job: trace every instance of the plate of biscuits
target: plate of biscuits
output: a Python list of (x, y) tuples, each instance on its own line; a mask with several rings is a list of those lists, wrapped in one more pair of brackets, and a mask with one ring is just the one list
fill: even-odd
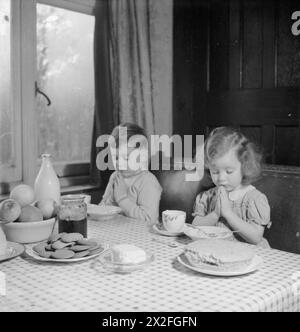
[(36, 260), (44, 262), (61, 263), (69, 263), (80, 262), (88, 260), (96, 257), (100, 255), (106, 251), (109, 247), (108, 245), (101, 243), (95, 239), (88, 239), (84, 238), (81, 234), (77, 233), (73, 233), (69, 234), (65, 233), (60, 233), (60, 234), (52, 236), (46, 241), (37, 244), (32, 247), (26, 249), (26, 253), (32, 258)]

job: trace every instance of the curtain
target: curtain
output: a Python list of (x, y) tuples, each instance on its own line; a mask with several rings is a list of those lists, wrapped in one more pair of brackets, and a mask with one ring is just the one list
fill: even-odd
[(109, 176), (109, 174), (101, 174), (96, 165), (97, 154), (101, 151), (96, 146), (96, 144), (98, 137), (104, 134), (109, 134), (117, 123), (117, 119), (114, 117), (113, 108), (113, 104), (112, 83), (110, 67), (110, 32), (108, 0), (97, 0), (95, 10), (95, 20), (94, 47), (95, 81), (95, 111), (93, 132), (90, 171), (93, 184), (99, 186), (103, 182), (108, 182), (104, 178)]
[(172, 130), (172, 60), (173, 4), (173, 0), (109, 0), (109, 11), (111, 35), (111, 60), (114, 107), (114, 112), (117, 116), (118, 122), (134, 122), (145, 128), (149, 134), (171, 134)]
[[(117, 124), (124, 122), (133, 122), (145, 128), (149, 135), (154, 134), (172, 134), (172, 101), (173, 41), (173, 0), (97, 0), (95, 12), (96, 19), (95, 34), (95, 89), (96, 95), (95, 116), (92, 147), (91, 174), (96, 184), (100, 184), (100, 174), (96, 166), (96, 158), (99, 151), (96, 147), (97, 138), (101, 135), (110, 133)], [(101, 173), (102, 180), (105, 174)]]

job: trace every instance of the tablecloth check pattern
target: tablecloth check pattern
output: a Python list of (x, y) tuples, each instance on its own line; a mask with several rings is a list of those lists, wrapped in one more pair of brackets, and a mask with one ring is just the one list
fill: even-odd
[(130, 243), (144, 248), (147, 252), (155, 254), (155, 261), (145, 270), (126, 275), (111, 273), (104, 269), (96, 259), (81, 263), (65, 264), (40, 263), (29, 259), (20, 258), (0, 264), (0, 270), (6, 274), (7, 284), (7, 297), (0, 297), (0, 311), (65, 311), (130, 312), (147, 311), (172, 312), (227, 311), (300, 311), (300, 287), (296, 287), (292, 275), (300, 270), (300, 256), (275, 250), (256, 248), (256, 253), (263, 257), (264, 263), (260, 270), (252, 274), (238, 277), (223, 278), (204, 275), (185, 268), (175, 258), (182, 252), (183, 245), (191, 241), (184, 237), (177, 240), (183, 244), (177, 248), (171, 248), (166, 245), (152, 240), (156, 238), (162, 241), (171, 241), (173, 240), (150, 232), (148, 227), (142, 222), (131, 220), (124, 217), (119, 217), (114, 220), (100, 221), (89, 221), (89, 237), (97, 238), (109, 244), (124, 243)]

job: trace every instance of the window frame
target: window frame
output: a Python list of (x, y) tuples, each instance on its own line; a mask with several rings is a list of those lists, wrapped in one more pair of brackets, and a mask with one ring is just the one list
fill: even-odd
[(20, 181), (22, 177), (21, 136), (21, 106), (20, 102), (21, 98), (20, 71), (20, 23), (19, 0), (16, 1), (12, 1), (11, 6), (11, 17), (10, 56), (11, 65), (10, 80), (10, 109), (12, 112), (12, 128), (13, 138), (12, 147), (13, 149), (12, 154), (14, 162), (9, 165), (0, 165), (0, 194), (4, 187), (9, 187), (10, 183)]
[[(38, 171), (41, 164), (41, 160), (37, 159), (38, 152), (38, 131), (36, 117), (37, 110), (35, 84), (37, 80), (37, 39), (36, 35), (37, 7), (38, 4), (44, 4), (85, 14), (94, 15), (94, 11), (96, 0), (12, 0), (12, 43), (14, 47), (12, 51), (13, 71), (13, 89), (15, 105), (13, 105), (15, 120), (15, 135), (17, 143), (16, 152), (19, 157), (17, 170), (19, 174), (14, 174), (5, 181), (5, 186), (0, 180), (0, 195), (8, 193), (11, 187), (17, 183), (21, 182), (33, 185)], [(54, 167), (60, 180), (62, 188), (87, 185), (92, 183), (92, 179), (90, 173), (90, 161), (81, 161), (79, 162), (54, 162)], [(6, 170), (4, 174), (9, 174)]]

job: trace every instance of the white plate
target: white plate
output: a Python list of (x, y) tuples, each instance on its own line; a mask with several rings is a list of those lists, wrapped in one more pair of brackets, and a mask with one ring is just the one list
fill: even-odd
[(199, 272), (203, 274), (214, 276), (229, 277), (235, 276), (239, 276), (251, 273), (259, 269), (263, 262), (263, 260), (260, 256), (256, 255), (254, 257), (250, 265), (245, 269), (241, 271), (215, 271), (207, 269), (200, 267), (196, 267), (190, 264), (188, 260), (183, 253), (181, 255), (177, 257), (177, 260), (184, 266), (194, 271)]
[(88, 217), (92, 219), (93, 220), (103, 220), (111, 218), (121, 213), (122, 211), (122, 209), (121, 208), (116, 206), (100, 205), (88, 204), (87, 207), (87, 211)]
[(131, 273), (137, 271), (142, 270), (149, 266), (155, 259), (154, 255), (151, 255), (147, 254), (147, 257), (145, 261), (135, 264), (131, 264), (113, 263), (112, 258), (111, 251), (106, 251), (106, 253), (99, 258), (99, 261), (104, 268), (112, 272), (117, 273), (124, 274)]
[(233, 233), (228, 229), (220, 227), (208, 226), (197, 226), (185, 225), (184, 230), (183, 229), (184, 234), (191, 238), (192, 240), (207, 239), (228, 239), (233, 237)]
[(22, 245), (17, 243), (11, 242), (7, 242), (7, 247), (6, 254), (1, 256), (0, 257), (0, 262), (8, 261), (9, 260), (17, 257), (21, 255), (25, 251), (25, 247)]
[[(69, 263), (82, 262), (87, 260), (92, 259), (101, 255), (106, 251), (108, 250), (109, 246), (106, 244), (102, 244), (103, 248), (103, 250), (99, 251), (96, 248), (96, 253), (82, 258), (64, 259), (57, 259), (45, 258), (38, 255), (33, 249), (34, 248), (28, 248), (26, 249), (26, 253), (32, 258), (38, 261), (44, 262), (59, 263)], [(99, 243), (98, 243), (99, 245), (101, 244)]]
[(157, 224), (153, 225), (153, 230), (157, 233), (164, 236), (172, 237), (176, 237), (182, 235), (183, 235), (183, 234), (182, 230), (181, 232), (170, 232), (164, 229), (163, 225), (161, 224)]

